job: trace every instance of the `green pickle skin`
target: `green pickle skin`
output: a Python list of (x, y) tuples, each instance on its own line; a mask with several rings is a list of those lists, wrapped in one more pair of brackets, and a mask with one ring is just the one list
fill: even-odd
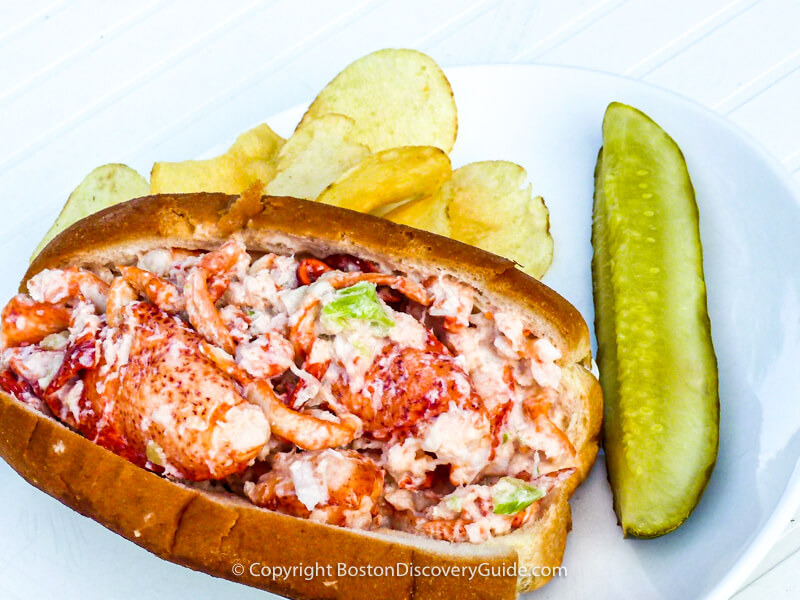
[(681, 151), (673, 139), (641, 111), (620, 103), (611, 103), (603, 121), (603, 144), (596, 167), (592, 236), (593, 254), (592, 266), (599, 370), (604, 397), (604, 448), (616, 514), (625, 535), (649, 538), (671, 532), (686, 520), (700, 500), (716, 461), (719, 437), (718, 375), (707, 308), (697, 205), (689, 174)]

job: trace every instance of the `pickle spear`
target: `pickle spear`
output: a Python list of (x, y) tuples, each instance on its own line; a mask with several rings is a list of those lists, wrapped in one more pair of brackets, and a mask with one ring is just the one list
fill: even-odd
[(604, 394), (604, 445), (615, 510), (625, 535), (650, 538), (672, 531), (685, 521), (699, 501), (716, 462), (719, 434), (718, 375), (707, 310), (697, 204), (682, 152), (672, 138), (642, 112), (625, 104), (611, 103), (603, 121), (603, 144), (596, 166), (592, 237), (594, 252), (592, 266), (600, 379)]

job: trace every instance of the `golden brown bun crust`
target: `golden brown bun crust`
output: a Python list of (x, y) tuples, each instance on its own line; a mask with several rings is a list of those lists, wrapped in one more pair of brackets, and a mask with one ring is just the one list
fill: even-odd
[[(165, 559), (224, 578), (298, 598), (514, 598), (517, 592), (541, 587), (550, 577), (427, 577), (410, 574), (403, 577), (342, 577), (305, 579), (302, 575), (282, 581), (232, 573), (233, 564), (275, 566), (330, 564), (362, 565), (473, 566), (483, 563), (496, 567), (516, 565), (560, 566), (571, 518), (567, 498), (589, 471), (596, 455), (602, 405), (598, 382), (584, 367), (589, 361), (589, 332), (579, 312), (556, 293), (513, 267), (513, 263), (458, 242), (350, 211), (290, 198), (263, 197), (264, 210), (236, 234), (252, 250), (276, 251), (282, 243), (313, 240), (309, 251), (349, 252), (399, 267), (418, 266), (451, 273), (531, 319), (562, 350), (562, 387), (570, 390), (576, 415), (567, 433), (579, 453), (579, 473), (560, 494), (547, 501), (541, 521), (483, 545), (449, 544), (401, 534), (382, 536), (322, 525), (257, 508), (241, 498), (206, 493), (178, 484), (141, 469), (0, 392), (0, 454), (24, 479), (72, 508)], [(140, 198), (112, 207), (79, 222), (52, 240), (31, 265), (20, 287), (41, 269), (123, 262), (140, 251), (167, 245), (210, 249), (225, 241), (217, 223), (236, 197), (219, 194), (189, 194)]]
[(576, 449), (578, 456), (578, 473), (569, 480), (567, 486), (570, 496), (575, 488), (586, 479), (595, 461), (599, 448), (599, 442), (602, 424), (603, 404), (602, 390), (599, 381), (583, 365), (573, 365), (562, 369), (562, 388), (570, 391), (572, 403), (570, 407), (574, 418), (566, 433)]

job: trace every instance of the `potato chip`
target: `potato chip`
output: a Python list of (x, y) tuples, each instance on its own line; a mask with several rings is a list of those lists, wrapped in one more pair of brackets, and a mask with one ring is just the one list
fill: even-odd
[(368, 147), (353, 140), (351, 136), (355, 123), (351, 118), (335, 113), (329, 113), (307, 122), (298, 128), (282, 147), (277, 158), (277, 173), (267, 187), (267, 193), (274, 195), (283, 195), (314, 200), (329, 185), (343, 173), (363, 160), (370, 152)]
[(453, 196), (453, 188), (452, 181), (448, 181), (437, 191), (431, 194), (401, 205), (388, 212), (384, 217), (394, 222), (431, 232), (440, 235), (450, 237), (451, 233), (451, 227), (448, 212), (449, 205)]
[(527, 177), (525, 170), (519, 165), (505, 161), (483, 161), (469, 164), (454, 171), (452, 180), (453, 196), (448, 207), (451, 229), (450, 237), (516, 261), (524, 272), (540, 279), (551, 265), (553, 254), (553, 241), (549, 231), (549, 212), (541, 197), (532, 197), (530, 184), (525, 185)]
[(272, 180), (276, 172), (275, 160), (285, 141), (267, 125), (263, 124), (241, 134), (226, 153), (218, 157), (205, 160), (192, 160), (181, 162), (156, 162), (152, 169), (150, 189), (152, 193), (217, 192), (238, 194), (257, 181), (267, 183)]
[(408, 201), (435, 192), (450, 176), (452, 171), (449, 157), (439, 148), (428, 146), (408, 146), (385, 150), (369, 156), (360, 163), (346, 172), (324, 190), (317, 199), (320, 202), (367, 213), (375, 211), (381, 207), (404, 201)]
[(300, 125), (327, 113), (339, 113), (351, 117), (356, 123), (354, 139), (366, 145), (374, 152), (401, 146), (426, 145), (435, 146), (449, 153), (452, 149), (457, 135), (457, 111), (451, 87), (443, 72), (433, 59), (418, 51), (406, 49), (384, 49), (372, 53), (353, 62), (334, 78), (319, 94), (306, 112)]
[(405, 204), (389, 212), (385, 217), (395, 222), (453, 238), (516, 261), (522, 270), (540, 279), (551, 265), (553, 253), (553, 241), (549, 231), (549, 213), (541, 197), (531, 198), (531, 184), (525, 186), (526, 172), (521, 166), (505, 161), (486, 161), (469, 164), (454, 171), (451, 179), (433, 194)]
[(149, 194), (149, 186), (145, 178), (133, 169), (123, 164), (108, 164), (96, 168), (79, 184), (71, 194), (55, 222), (48, 231), (31, 256), (31, 261), (37, 255), (52, 238), (75, 222), (91, 214), (118, 203)]

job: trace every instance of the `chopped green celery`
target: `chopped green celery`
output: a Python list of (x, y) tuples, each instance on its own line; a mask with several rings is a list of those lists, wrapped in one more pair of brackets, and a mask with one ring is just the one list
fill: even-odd
[(389, 329), (395, 325), (394, 321), (381, 303), (377, 295), (376, 286), (368, 282), (360, 282), (352, 286), (336, 291), (332, 300), (322, 307), (322, 317), (330, 323), (333, 323), (342, 328), (346, 328), (349, 322), (355, 320), (364, 321), (373, 326), (385, 329)]
[(493, 492), (494, 508), (494, 513), (504, 515), (513, 515), (528, 507), (534, 502), (542, 498), (545, 494), (543, 490), (529, 484), (523, 480), (511, 477), (503, 477), (495, 484)]
[(460, 512), (462, 508), (462, 498), (454, 495), (450, 495), (445, 498), (446, 505), (454, 512)]
[(163, 450), (161, 448), (157, 443), (151, 440), (152, 441), (148, 441), (146, 448), (146, 459), (153, 464), (161, 467), (165, 466)]

